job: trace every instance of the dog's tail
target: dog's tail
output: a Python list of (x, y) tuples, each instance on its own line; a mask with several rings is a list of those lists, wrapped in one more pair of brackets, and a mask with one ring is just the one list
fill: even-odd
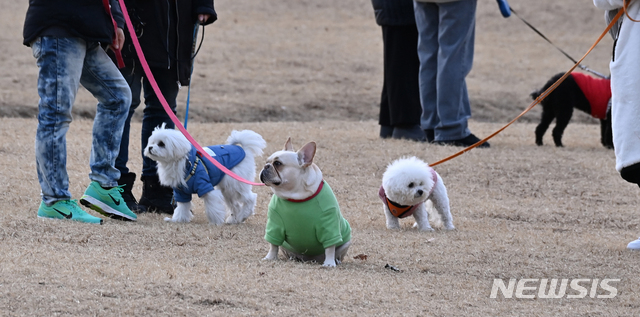
[(535, 100), (540, 96), (543, 91), (539, 90), (537, 90), (533, 91), (530, 95), (530, 97), (534, 100)]
[(247, 152), (251, 153), (254, 157), (258, 156), (262, 156), (263, 150), (266, 146), (266, 141), (257, 133), (251, 130), (243, 130), (241, 131), (233, 130), (227, 140), (227, 144), (239, 145)]

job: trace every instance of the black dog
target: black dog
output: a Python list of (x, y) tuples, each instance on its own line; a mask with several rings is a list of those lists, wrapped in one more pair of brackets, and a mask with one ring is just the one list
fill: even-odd
[[(610, 80), (597, 78), (576, 72), (573, 72), (553, 91), (544, 99), (540, 102), (543, 108), (541, 122), (536, 128), (535, 132), (537, 145), (543, 145), (543, 137), (551, 122), (556, 118), (556, 125), (552, 132), (553, 139), (556, 146), (562, 147), (562, 135), (572, 116), (573, 110), (575, 108), (591, 115), (595, 118), (600, 119), (601, 127), (601, 142), (603, 146), (612, 149), (613, 145), (611, 125), (611, 116), (609, 102), (611, 97)], [(556, 82), (565, 73), (559, 73), (553, 77), (545, 84), (543, 88), (532, 93), (531, 96), (534, 100), (539, 97), (542, 93)]]

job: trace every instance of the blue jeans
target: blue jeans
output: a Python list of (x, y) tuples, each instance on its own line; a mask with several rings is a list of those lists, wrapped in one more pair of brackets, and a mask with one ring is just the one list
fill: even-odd
[(458, 140), (466, 137), (471, 134), (468, 128), (468, 119), (471, 115), (471, 111), (465, 78), (471, 70), (473, 59), (475, 27), (475, 16), (477, 0), (462, 0), (452, 2), (440, 3), (414, 2), (414, 9), (419, 36), (418, 43), (418, 53), (421, 64), (419, 74), (420, 96), (422, 108), (421, 127), (425, 129), (434, 129), (436, 141)]
[(89, 178), (105, 187), (116, 186), (121, 173), (114, 166), (120, 145), (123, 125), (131, 99), (130, 89), (117, 68), (98, 43), (85, 41), (79, 38), (65, 37), (40, 37), (31, 44), (33, 55), (36, 59), (39, 70), (38, 79), (39, 109), (35, 145), (36, 163), (42, 198), (45, 203), (49, 205), (57, 201), (71, 199), (67, 169), (66, 133), (72, 120), (72, 109), (79, 86), (85, 87), (98, 101), (93, 128)]
[[(121, 69), (122, 74), (129, 85), (132, 93), (132, 99), (128, 115), (125, 121), (120, 149), (115, 166), (123, 174), (128, 174), (129, 170), (126, 165), (129, 159), (130, 123), (133, 115), (135, 111), (141, 103), (140, 96), (142, 90), (144, 93), (145, 107), (143, 111), (143, 115), (141, 137), (141, 154), (143, 161), (142, 176), (152, 176), (156, 175), (157, 166), (156, 162), (144, 156), (143, 152), (154, 129), (165, 122), (167, 128), (174, 128), (175, 126), (161, 104), (152, 87), (144, 74), (142, 67), (137, 64), (131, 67), (126, 67)], [(167, 101), (174, 114), (176, 113), (176, 101), (179, 90), (178, 79), (176, 71), (172, 69), (152, 68), (151, 70), (160, 90)]]

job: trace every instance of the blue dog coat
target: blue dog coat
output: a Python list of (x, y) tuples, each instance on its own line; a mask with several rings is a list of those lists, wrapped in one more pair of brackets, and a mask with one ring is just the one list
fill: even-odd
[[(182, 187), (174, 188), (174, 197), (177, 202), (190, 202), (193, 194), (197, 193), (200, 197), (213, 190), (215, 185), (219, 183), (225, 174), (211, 162), (207, 158), (202, 158), (195, 148), (196, 147), (192, 147), (185, 168), (187, 188)], [(245, 152), (240, 146), (234, 145), (215, 145), (204, 148), (214, 152), (209, 154), (226, 168), (231, 169), (239, 163), (245, 158)]]

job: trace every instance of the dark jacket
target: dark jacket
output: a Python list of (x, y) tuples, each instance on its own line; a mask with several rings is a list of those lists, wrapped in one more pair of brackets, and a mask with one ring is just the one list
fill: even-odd
[[(29, 0), (29, 6), (26, 15), (23, 31), (23, 44), (27, 46), (44, 32), (47, 30), (55, 27), (64, 29), (65, 33), (74, 37), (78, 37), (90, 42), (100, 42), (104, 44), (110, 44), (113, 40), (115, 32), (112, 19), (104, 7), (102, 0)], [(124, 28), (124, 19), (117, 0), (110, 0), (111, 6), (111, 12), (117, 24), (120, 28)]]
[(371, 0), (373, 7), (377, 25), (385, 25), (400, 26), (411, 25), (415, 25), (415, 18), (413, 6), (413, 0)]
[[(177, 79), (183, 85), (188, 85), (191, 72), (191, 61), (194, 27), (199, 14), (209, 14), (210, 18), (203, 24), (209, 24), (218, 19), (214, 7), (213, 0), (126, 0), (127, 9), (133, 24), (146, 60), (151, 67), (176, 70)], [(128, 30), (125, 30), (126, 41), (122, 51), (127, 66), (138, 65), (139, 61)]]

